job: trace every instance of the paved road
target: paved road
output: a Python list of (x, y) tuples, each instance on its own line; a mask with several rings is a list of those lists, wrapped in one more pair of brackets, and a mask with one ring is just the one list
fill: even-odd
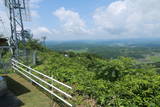
[[(10, 91), (6, 94), (6, 96), (0, 98), (0, 107), (53, 107), (51, 99), (48, 97), (38, 89), (29, 82), (22, 77), (16, 74), (7, 74), (9, 75), (5, 75), (5, 77), (7, 80), (8, 87)], [(57, 105), (56, 103), (54, 107), (57, 107)]]
[(0, 97), (0, 107), (19, 107), (23, 105), (23, 103), (10, 91), (9, 90), (6, 94)]

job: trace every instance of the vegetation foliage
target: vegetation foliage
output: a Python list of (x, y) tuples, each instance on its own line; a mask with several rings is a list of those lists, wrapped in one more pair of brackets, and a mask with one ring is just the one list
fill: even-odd
[(77, 41), (76, 43), (71, 41), (71, 42), (55, 44), (48, 44), (48, 47), (51, 49), (58, 51), (63, 51), (81, 53), (90, 53), (95, 54), (104, 58), (108, 58), (106, 59), (113, 58), (118, 58), (119, 56), (130, 57), (137, 59), (144, 58), (149, 55), (150, 56), (156, 55), (160, 53), (160, 46), (159, 41), (148, 43), (147, 41), (147, 43), (143, 41), (140, 43), (136, 43), (136, 40), (133, 44), (130, 40), (128, 43), (122, 42), (122, 43), (117, 41), (116, 43), (107, 41), (103, 42), (103, 41), (97, 43), (97, 42), (90, 43), (84, 42), (79, 42)]
[(78, 97), (82, 97), (81, 101), (75, 102), (78, 104), (83, 103), (84, 100), (92, 98), (96, 100), (97, 104), (104, 106), (160, 106), (160, 101), (159, 103), (160, 95), (160, 76), (158, 72), (154, 69), (150, 67), (144, 65), (138, 68), (137, 68), (134, 60), (130, 58), (121, 57), (116, 59), (105, 59), (94, 56), (88, 54), (60, 53), (48, 50), (47, 52), (39, 52), (39, 65), (34, 68), (38, 70), (49, 75), (52, 73), (55, 78), (72, 86), (74, 89), (73, 95), (78, 98)]

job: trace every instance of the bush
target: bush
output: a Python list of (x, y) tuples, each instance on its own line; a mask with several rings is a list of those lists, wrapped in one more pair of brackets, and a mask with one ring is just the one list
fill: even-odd
[[(136, 65), (133, 59), (121, 57), (117, 59), (110, 60), (102, 59), (97, 57), (86, 55), (77, 55), (75, 54), (71, 56), (73, 57), (65, 57), (64, 54), (60, 54), (55, 52), (49, 51), (51, 52), (40, 52), (40, 54), (39, 59), (42, 63), (34, 68), (45, 73), (49, 75), (52, 73), (55, 76), (53, 77), (72, 86), (74, 89), (73, 95), (77, 96), (83, 96), (84, 100), (90, 98), (94, 98), (97, 102), (97, 104), (104, 106), (156, 106), (160, 106), (159, 100), (160, 96), (160, 75), (151, 67), (145, 67), (141, 66), (140, 68), (136, 68), (135, 65)], [(77, 101), (77, 104), (79, 104), (79, 101)]]

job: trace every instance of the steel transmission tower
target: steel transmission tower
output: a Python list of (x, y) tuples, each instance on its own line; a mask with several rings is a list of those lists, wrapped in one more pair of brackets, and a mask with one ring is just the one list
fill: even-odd
[(21, 42), (23, 46), (21, 47), (25, 49), (25, 46), (26, 40), (24, 26), (23, 21), (28, 19), (29, 21), (29, 17), (30, 17), (28, 5), (29, 5), (29, 0), (4, 0), (5, 5), (6, 9), (7, 7), (9, 11), (9, 17), (11, 30), (10, 43), (12, 47), (13, 45), (13, 56), (15, 57), (19, 55), (19, 45)]

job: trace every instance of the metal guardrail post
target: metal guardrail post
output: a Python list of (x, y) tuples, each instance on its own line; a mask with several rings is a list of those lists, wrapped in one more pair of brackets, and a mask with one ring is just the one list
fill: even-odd
[[(29, 70), (30, 66), (29, 65), (29, 69), (28, 67), (27, 69), (30, 74), (31, 72), (30, 68)], [(33, 83), (30, 79), (30, 83), (33, 84)]]
[(36, 51), (33, 52), (32, 61), (33, 65), (36, 65)]
[[(33, 83), (34, 83), (49, 93), (53, 96), (54, 96), (58, 99), (60, 100), (67, 105), (71, 107), (72, 107), (72, 104), (71, 104), (67, 101), (58, 95), (53, 92), (53, 90), (57, 90), (55, 91), (58, 92), (63, 95), (64, 95), (69, 98), (72, 98), (72, 96), (58, 88), (53, 85), (53, 82), (59, 83), (58, 84), (70, 89), (72, 89), (71, 87), (65, 84), (54, 79), (53, 80), (53, 75), (51, 75), (51, 77), (48, 76), (40, 72), (33, 69), (32, 68), (25, 65), (21, 63), (14, 59), (12, 59), (12, 68), (27, 78)], [(50, 83), (38, 76), (32, 73), (33, 72), (37, 73), (37, 74), (47, 78), (47, 79), (51, 80), (52, 83)], [(42, 82), (50, 87), (51, 88), (46, 88), (43, 84), (39, 83), (39, 81)], [(38, 80), (35, 80), (36, 79)]]

